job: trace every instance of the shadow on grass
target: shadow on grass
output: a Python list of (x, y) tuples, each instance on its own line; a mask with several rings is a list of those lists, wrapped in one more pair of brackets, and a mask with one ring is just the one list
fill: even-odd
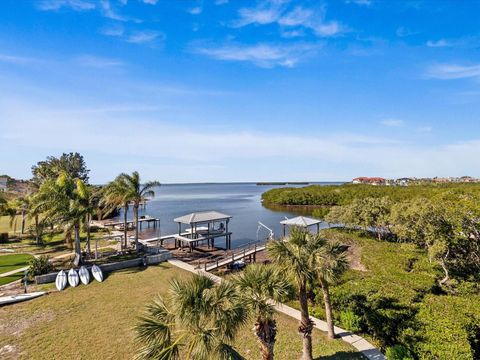
[(354, 353), (356, 352), (339, 351), (332, 355), (317, 357), (319, 358), (315, 358), (315, 360), (361, 360), (368, 359), (360, 353), (358, 352)]

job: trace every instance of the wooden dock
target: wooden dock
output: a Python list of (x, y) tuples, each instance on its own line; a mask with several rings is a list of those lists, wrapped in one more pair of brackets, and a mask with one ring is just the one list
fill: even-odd
[(257, 253), (266, 249), (266, 242), (258, 243), (242, 249), (237, 250), (237, 251), (223, 257), (219, 257), (214, 260), (205, 259), (203, 263), (197, 263), (197, 269), (202, 269), (205, 271), (212, 271), (217, 269), (231, 264), (237, 261), (242, 260), (248, 257), (255, 261)]

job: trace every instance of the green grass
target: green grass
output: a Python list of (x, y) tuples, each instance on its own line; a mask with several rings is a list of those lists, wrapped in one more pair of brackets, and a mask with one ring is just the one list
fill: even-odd
[(3, 285), (5, 285), (17, 280), (21, 279), (24, 276), (23, 273), (18, 273), (20, 274), (9, 275), (11, 276), (0, 277), (0, 286)]
[(34, 257), (28, 254), (9, 254), (7, 255), (0, 255), (0, 274), (8, 272), (17, 269), (27, 266), (29, 261)]
[[(0, 349), (7, 345), (14, 346), (13, 357), (24, 359), (92, 359), (96, 358), (113, 359), (131, 359), (135, 352), (134, 333), (132, 329), (147, 304), (158, 294), (162, 295), (167, 292), (170, 280), (175, 277), (184, 279), (192, 274), (163, 264), (145, 269), (130, 269), (112, 274), (102, 283), (93, 282), (87, 286), (68, 288), (63, 292), (55, 292), (35, 300), (6, 307), (0, 308)], [(278, 315), (278, 340), (276, 346), (276, 359), (284, 360), (301, 358), (301, 339), (297, 332), (297, 321), (288, 317)], [(314, 331), (314, 355), (323, 359), (362, 359), (361, 355), (348, 345), (340, 340), (328, 340), (320, 331)], [(246, 325), (233, 346), (248, 359), (259, 359), (258, 346), (252, 330), (253, 323)]]

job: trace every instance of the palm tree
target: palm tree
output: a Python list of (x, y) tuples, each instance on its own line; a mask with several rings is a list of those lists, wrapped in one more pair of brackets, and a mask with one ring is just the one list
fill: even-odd
[(295, 280), (298, 291), (298, 296), (300, 305), (301, 319), (298, 330), (303, 339), (303, 360), (312, 360), (312, 337), (313, 323), (309, 316), (307, 287), (309, 282), (316, 278), (316, 260), (318, 252), (325, 245), (325, 240), (317, 234), (312, 234), (306, 230), (299, 228), (293, 228), (289, 236), (282, 241), (271, 241), (267, 243), (267, 247), (268, 253), (274, 263), (287, 274), (290, 274)]
[(141, 185), (139, 172), (135, 171), (131, 174), (121, 173), (111, 184), (111, 196), (115, 199), (123, 204), (125, 212), (124, 214), (125, 238), (126, 240), (126, 212), (128, 209), (128, 204), (133, 202), (133, 204), (135, 235), (135, 246), (138, 252), (139, 225), (138, 227), (139, 214), (138, 216), (140, 203), (149, 197), (154, 197), (155, 193), (152, 189), (161, 184), (157, 181), (151, 181)]
[(87, 210), (84, 204), (89, 195), (87, 187), (80, 179), (73, 179), (63, 172), (56, 180), (51, 179), (47, 180), (40, 186), (38, 194), (36, 196), (36, 203), (34, 207), (34, 211), (41, 212), (44, 218), (49, 222), (64, 225), (68, 232), (73, 227), (75, 239), (75, 265), (81, 264), (80, 225), (85, 217)]
[(172, 280), (169, 295), (165, 298), (158, 298), (148, 306), (146, 315), (142, 317), (136, 327), (136, 339), (140, 347), (136, 359), (161, 359), (165, 360), (190, 359), (200, 360), (217, 359), (243, 359), (230, 344), (240, 327), (245, 323), (246, 315), (235, 287), (232, 283), (224, 282), (218, 285), (208, 277), (199, 275), (195, 275), (187, 280)]
[(254, 332), (260, 344), (260, 351), (264, 360), (274, 360), (274, 347), (276, 340), (277, 327), (274, 317), (274, 303), (286, 300), (291, 291), (291, 287), (290, 283), (280, 271), (271, 266), (256, 264), (252, 264), (245, 269), (242, 273), (234, 278), (234, 282), (238, 288), (242, 298), (242, 302), (255, 319)]
[(124, 232), (124, 239), (121, 243), (121, 248), (122, 250), (127, 247), (128, 226), (128, 215), (129, 205), (130, 201), (128, 197), (128, 191), (118, 179), (118, 176), (117, 179), (109, 183), (103, 190), (103, 197), (101, 200), (101, 205), (104, 206), (104, 210), (103, 215), (107, 216), (115, 210), (119, 208), (123, 208), (124, 222), (123, 230)]
[(348, 247), (337, 242), (332, 243), (326, 242), (320, 252), (317, 252), (317, 259), (316, 257), (318, 279), (322, 289), (324, 300), (327, 324), (328, 328), (328, 336), (333, 339), (335, 336), (331, 302), (330, 300), (329, 285), (337, 281), (339, 275), (348, 269), (349, 265), (346, 254)]

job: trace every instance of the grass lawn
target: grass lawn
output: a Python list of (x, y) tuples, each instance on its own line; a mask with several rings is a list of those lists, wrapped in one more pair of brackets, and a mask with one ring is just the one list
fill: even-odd
[(20, 279), (23, 278), (24, 275), (21, 271), (20, 273), (8, 276), (2, 277), (0, 277), (0, 286), (3, 285), (8, 284), (12, 282)]
[(20, 268), (27, 266), (29, 261), (34, 257), (28, 254), (9, 254), (7, 255), (0, 255), (0, 274), (4, 273)]
[[(168, 283), (174, 277), (186, 278), (191, 274), (165, 264), (144, 269), (130, 269), (112, 274), (102, 283), (93, 282), (87, 286), (69, 288), (63, 292), (56, 292), (32, 301), (0, 308), (0, 358), (42, 359), (131, 359), (135, 352), (134, 333), (132, 329), (147, 303), (157, 294), (165, 294), (168, 289)], [(300, 337), (297, 333), (297, 321), (287, 317), (278, 315), (278, 339), (276, 347), (276, 359), (298, 359), (302, 348)], [(322, 333), (314, 331), (314, 353), (317, 358), (328, 359), (362, 359), (361, 355), (348, 345), (340, 340), (328, 340)], [(256, 341), (252, 331), (253, 324), (248, 324), (238, 337), (234, 346), (248, 359), (259, 359), (259, 354)], [(2, 349), (10, 349), (12, 352), (2, 354)]]

